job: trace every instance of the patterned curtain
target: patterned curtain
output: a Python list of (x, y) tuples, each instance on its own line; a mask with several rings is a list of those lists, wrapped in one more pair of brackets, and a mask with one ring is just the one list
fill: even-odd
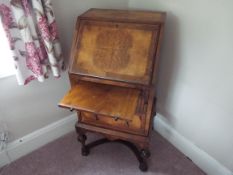
[(51, 2), (50, 0), (0, 0), (0, 11), (1, 21), (10, 45), (10, 49), (12, 50), (12, 57), (14, 61), (16, 71), (16, 75), (19, 85), (25, 85), (31, 81), (36, 79), (42, 83), (46, 77), (47, 79), (50, 71), (56, 77), (60, 77), (60, 70), (65, 68), (58, 36), (57, 28)]

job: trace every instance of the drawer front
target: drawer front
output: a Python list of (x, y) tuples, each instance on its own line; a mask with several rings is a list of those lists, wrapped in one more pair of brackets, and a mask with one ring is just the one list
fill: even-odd
[(80, 112), (80, 122), (87, 124), (98, 126), (109, 129), (112, 129), (125, 132), (137, 134), (144, 135), (144, 122), (145, 124), (143, 117), (142, 117), (135, 115), (131, 121), (128, 121), (116, 118), (100, 115), (92, 114), (94, 113), (84, 112)]

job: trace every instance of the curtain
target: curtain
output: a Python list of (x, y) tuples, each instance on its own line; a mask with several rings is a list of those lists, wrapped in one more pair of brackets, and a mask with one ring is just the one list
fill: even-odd
[(1, 21), (7, 37), (9, 42), (10, 48), (12, 52), (12, 56), (16, 72), (16, 77), (19, 85), (27, 85), (30, 81), (35, 80), (42, 82), (52, 73), (53, 76), (59, 78), (60, 76), (60, 70), (64, 70), (65, 67), (60, 44), (53, 10), (52, 5), (50, 0), (0, 0), (0, 11)]

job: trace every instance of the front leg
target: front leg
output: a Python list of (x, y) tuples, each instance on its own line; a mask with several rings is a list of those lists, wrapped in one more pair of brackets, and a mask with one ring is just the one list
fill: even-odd
[(88, 147), (87, 147), (85, 143), (87, 139), (85, 132), (86, 131), (84, 131), (76, 126), (75, 126), (77, 134), (78, 134), (77, 140), (81, 143), (82, 147), (81, 148), (81, 152), (83, 156), (85, 156), (89, 155), (90, 151)]

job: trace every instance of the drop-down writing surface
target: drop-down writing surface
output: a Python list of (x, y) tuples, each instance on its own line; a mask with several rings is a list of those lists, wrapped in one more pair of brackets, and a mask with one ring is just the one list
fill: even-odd
[(91, 112), (97, 114), (105, 115), (111, 117), (116, 117), (120, 119), (120, 120), (124, 120), (131, 121), (133, 117), (137, 114), (142, 114), (143, 110), (142, 96), (141, 91), (137, 89), (127, 88), (109, 85), (94, 83), (90, 82), (80, 81), (77, 85), (73, 86), (60, 102), (58, 106), (77, 110)]

